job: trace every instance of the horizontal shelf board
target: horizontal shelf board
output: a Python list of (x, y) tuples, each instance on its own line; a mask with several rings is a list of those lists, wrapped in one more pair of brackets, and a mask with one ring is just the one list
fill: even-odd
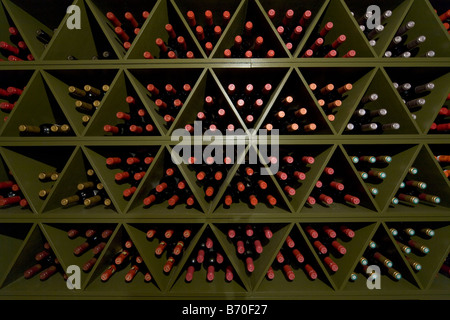
[(126, 295), (119, 291), (115, 293), (108, 293), (100, 292), (97, 294), (84, 291), (77, 294), (72, 292), (53, 294), (41, 292), (38, 297), (36, 294), (25, 292), (19, 295), (9, 294), (0, 290), (0, 295), (3, 299), (8, 300), (24, 299), (57, 300), (73, 299), (82, 300), (98, 299), (103, 297), (108, 298), (124, 300), (133, 300), (137, 299), (148, 300), (164, 300), (168, 299), (177, 300), (190, 300), (194, 299), (207, 300), (228, 300), (237, 298), (242, 301), (255, 299), (272, 301), (281, 300), (340, 300), (344, 299), (373, 300), (396, 300), (400, 296), (404, 299), (408, 300), (412, 299), (427, 300), (447, 300), (448, 296), (448, 291), (444, 290), (418, 290), (413, 292), (409, 291), (392, 291), (390, 295), (382, 294), (376, 294), (375, 290), (368, 292), (370, 290), (348, 292), (334, 291), (315, 291), (311, 290), (299, 291), (294, 295), (290, 294), (285, 294), (277, 292), (276, 295), (264, 292), (257, 292), (243, 293), (233, 292), (231, 299), (229, 295), (213, 294), (198, 294), (190, 293), (189, 296), (171, 293), (163, 293), (156, 295), (134, 293), (127, 291)]
[(32, 68), (53, 69), (77, 69), (128, 68), (148, 69), (159, 68), (193, 68), (214, 68), (218, 67), (231, 68), (247, 68), (262, 67), (266, 68), (295, 67), (300, 67), (304, 68), (313, 67), (377, 67), (381, 66), (392, 67), (403, 67), (422, 66), (431, 67), (450, 66), (450, 58), (443, 57), (441, 58), (412, 58), (408, 59), (394, 58), (389, 59), (381, 58), (336, 58), (332, 59), (316, 58), (285, 58), (263, 59), (179, 59), (169, 62), (157, 59), (150, 61), (144, 59), (128, 60), (116, 59), (118, 60), (80, 60), (68, 62), (64, 60), (44, 61), (0, 62), (0, 67), (2, 70), (13, 69), (28, 69)]
[[(170, 136), (138, 137), (92, 137), (84, 136), (82, 137), (31, 137), (27, 138), (9, 137), (4, 137), (0, 138), (0, 146), (103, 146), (112, 146), (121, 145), (125, 146), (150, 145), (165, 145), (169, 146), (174, 145), (178, 145), (179, 141), (172, 141)], [(307, 136), (309, 135), (289, 136), (279, 136), (279, 144), (295, 145), (338, 144), (368, 144), (391, 145), (409, 143), (412, 141), (416, 144), (449, 144), (449, 135), (433, 135), (415, 134), (413, 135), (406, 135), (384, 136), (380, 135), (366, 136), (327, 135)], [(197, 136), (196, 138), (184, 139), (183, 144), (189, 144), (193, 143), (197, 144), (210, 145), (210, 141), (203, 141)], [(241, 142), (244, 138), (240, 136), (234, 136), (235, 140), (238, 137)], [(243, 144), (248, 144), (248, 138), (246, 138)]]
[[(88, 222), (97, 223), (136, 223), (140, 224), (153, 223), (165, 223), (169, 221), (179, 223), (213, 223), (268, 223), (294, 223), (319, 222), (392, 222), (415, 221), (421, 222), (425, 221), (440, 222), (446, 222), (450, 221), (450, 215), (433, 215), (426, 212), (421, 212), (416, 215), (394, 216), (385, 217), (377, 213), (370, 215), (366, 215), (362, 216), (359, 214), (343, 216), (335, 216), (314, 214), (304, 214), (278, 215), (275, 218), (267, 216), (241, 215), (217, 215), (205, 217), (188, 217), (180, 215), (174, 215), (170, 217), (133, 215), (125, 214), (117, 215), (113, 217), (107, 217), (104, 215), (92, 215)], [(25, 224), (30, 223), (86, 223), (85, 217), (74, 215), (66, 215), (62, 218), (60, 214), (45, 214), (34, 214), (33, 216), (25, 217), (12, 214), (8, 214), (0, 216), (0, 223), (21, 223)]]

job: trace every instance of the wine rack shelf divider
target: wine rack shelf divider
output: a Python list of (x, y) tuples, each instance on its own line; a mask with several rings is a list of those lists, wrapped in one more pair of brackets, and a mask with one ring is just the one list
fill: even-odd
[[(393, 11), (374, 47), (370, 45), (357, 20), (373, 1), (344, 0), (300, 1), (253, 0), (203, 1), (192, 0), (114, 1), (105, 0), (45, 1), (39, 7), (16, 0), (0, 0), (0, 40), (9, 39), (8, 27), (16, 27), (35, 59), (31, 61), (9, 61), (4, 51), (0, 51), (0, 87), (13, 86), (24, 89), (10, 112), (0, 111), (5, 120), (0, 126), (0, 177), (4, 182), (12, 176), (28, 202), (28, 207), (0, 208), (0, 296), (4, 299), (89, 299), (93, 298), (160, 299), (449, 299), (450, 278), (439, 272), (450, 252), (450, 182), (442, 170), (449, 169), (434, 157), (450, 150), (449, 133), (435, 134), (429, 129), (443, 106), (449, 107), (447, 96), (450, 91), (450, 36), (428, 0), (380, 1), (382, 9)], [(237, 155), (212, 199), (205, 198), (205, 186), (198, 182), (192, 165), (184, 163), (175, 166), (197, 203), (190, 209), (180, 206), (171, 209), (163, 202), (147, 208), (142, 202), (156, 187), (173, 160), (181, 160), (181, 156), (172, 152), (182, 145), (202, 144), (204, 149), (213, 144), (199, 136), (184, 137), (181, 143), (173, 135), (195, 120), (197, 112), (203, 111), (206, 95), (214, 95), (245, 135), (240, 137), (244, 152)], [(315, 163), (308, 167), (305, 180), (295, 187), (296, 195), (289, 195), (275, 176), (267, 176), (268, 192), (277, 199), (276, 205), (259, 204), (252, 208), (245, 202), (233, 203), (228, 209), (223, 203), (227, 190), (251, 153), (255, 154), (262, 168), (269, 169), (265, 154), (254, 141), (281, 101), (290, 94), (297, 103), (310, 109), (309, 115), (320, 128), (309, 134), (281, 134), (278, 138), (280, 150), (309, 153), (315, 157)], [(67, 232), (74, 226), (109, 228), (113, 231), (90, 271), (82, 273), (82, 290), (68, 290), (62, 273), (41, 282), (38, 277), (24, 280), (24, 271), (34, 264), (33, 258), (48, 242), (63, 269), (86, 262), (86, 255), (75, 256), (72, 251), (87, 238), (68, 239)], [(387, 121), (401, 123), (399, 132), (378, 134), (349, 134), (345, 129), (363, 97), (373, 92), (379, 93), (381, 103), (389, 111)], [(255, 272), (249, 272), (227, 233), (229, 228), (248, 224), (271, 227), (274, 236), (263, 245), (264, 251), (254, 261)], [(382, 275), (382, 290), (368, 290), (363, 272), (355, 282), (348, 279), (360, 268), (360, 258), (371, 252), (372, 240), (383, 245), (403, 278), (395, 281), (386, 273)], [(156, 226), (161, 228), (190, 226), (194, 234), (170, 273), (162, 271), (166, 260), (153, 254), (161, 239), (146, 239), (147, 230)], [(326, 167), (335, 167), (337, 175), (349, 189), (360, 194), (361, 206), (340, 203), (310, 207), (307, 201)], [(132, 184), (118, 184), (113, 177), (122, 169), (108, 167), (105, 160), (118, 152), (125, 154), (139, 148), (154, 156), (131, 197), (125, 198), (122, 192)], [(227, 92), (227, 84), (264, 83), (270, 78), (274, 86), (254, 124), (247, 123)], [(218, 271), (213, 282), (206, 280), (206, 269), (196, 272), (191, 284), (185, 281), (188, 265), (206, 237), (210, 237), (234, 272), (234, 281), (225, 281), (225, 270)], [(104, 132), (104, 126), (117, 121), (116, 112), (132, 110), (124, 100), (132, 95), (146, 113), (156, 133), (146, 136), (112, 136)], [(328, 224), (338, 229), (345, 224), (356, 232), (353, 239), (337, 237), (349, 251), (344, 256), (330, 251), (329, 257), (339, 264), (339, 271), (332, 272), (307, 232), (310, 225), (320, 228)], [(132, 241), (153, 279), (146, 283), (142, 272), (132, 282), (124, 282), (125, 269), (105, 283), (99, 279), (127, 239)], [(243, 33), (245, 22), (251, 19), (263, 35), (266, 45), (277, 52), (274, 58), (224, 58), (224, 50), (232, 47), (236, 36)], [(188, 82), (192, 89), (171, 125), (167, 125), (147, 87), (151, 82), (161, 86), (173, 80), (178, 86)], [(210, 8), (219, 22), (218, 13), (229, 10), (232, 16), (211, 52), (207, 52), (186, 19), (187, 10), (194, 10), (200, 24), (206, 23), (201, 13)], [(87, 170), (92, 168), (111, 202), (110, 206), (61, 208), (61, 199), (74, 194), (78, 183), (89, 180)], [(441, 196), (439, 204), (393, 205), (393, 201), (412, 167), (419, 169), (417, 178), (427, 182), (430, 192)], [(268, 280), (267, 275), (280, 251), (286, 248), (288, 237), (295, 241), (304, 257), (317, 273), (318, 278), (313, 282), (301, 266), (294, 267), (295, 280), (290, 282), (279, 268), (274, 270), (274, 279)], [(412, 36), (426, 35), (427, 41), (413, 58), (383, 58), (398, 29), (411, 19), (417, 23)], [(313, 15), (296, 47), (290, 51), (277, 31), (280, 15), (290, 8), (299, 13), (311, 8)], [(329, 21), (333, 21), (332, 39), (344, 34), (349, 38), (338, 51), (341, 57), (330, 59), (301, 57), (314, 41), (317, 31)], [(95, 87), (110, 86), (86, 125), (67, 90), (70, 85), (83, 86), (87, 80)], [(393, 84), (406, 81), (421, 85), (423, 81), (435, 82), (436, 90), (428, 96), (428, 109), (418, 110), (416, 121)], [(342, 108), (331, 117), (319, 104), (309, 84), (325, 85), (330, 82), (353, 84), (353, 90), (346, 95)], [(407, 253), (390, 230), (408, 225), (431, 227), (437, 234), (430, 238), (413, 237), (430, 248), (430, 254)], [(350, 159), (360, 151), (378, 156), (389, 155), (393, 160), (385, 170), (388, 176), (383, 182), (362, 179), (357, 164)], [(168, 39), (164, 25), (171, 23), (178, 35), (183, 35), (195, 59), (160, 59), (156, 38)], [(110, 11), (122, 15), (130, 9), (135, 15), (148, 11), (148, 19), (138, 15), (141, 31), (132, 37), (128, 50), (105, 14)], [(17, 127), (22, 124), (56, 123), (63, 121), (71, 126), (73, 133), (63, 137), (22, 136)], [(66, 9), (71, 3), (81, 8), (82, 30), (68, 30)], [(40, 182), (37, 174), (55, 170), (60, 174), (56, 181)], [(52, 36), (46, 47), (34, 36), (37, 28)], [(341, 58), (352, 48), (358, 52), (355, 58)], [(279, 16), (271, 21), (268, 9), (275, 9)], [(437, 52), (434, 58), (421, 57), (430, 50)], [(144, 51), (150, 51), (156, 59), (144, 59)], [(411, 258), (424, 267), (419, 272), (411, 262)], [(48, 190), (46, 198), (38, 196), (42, 189)], [(107, 60), (100, 57), (106, 50), (110, 56)]]

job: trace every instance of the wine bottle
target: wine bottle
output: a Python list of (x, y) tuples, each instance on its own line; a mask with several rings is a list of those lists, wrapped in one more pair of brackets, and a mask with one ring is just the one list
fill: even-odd
[[(194, 58), (193, 52), (188, 49), (188, 46), (185, 40), (185, 37), (177, 34), (172, 24), (168, 22), (165, 26), (165, 29), (168, 35), (168, 39), (167, 43), (161, 38), (156, 38), (155, 42), (159, 49), (159, 59), (166, 59), (189, 58)], [(150, 52), (150, 57), (148, 54), (144, 53), (148, 58), (155, 57)]]
[(8, 29), (10, 36), (9, 38), (12, 43), (17, 45), (21, 42), (23, 42), (23, 38), (20, 33), (18, 29), (14, 26), (10, 26)]
[(396, 233), (394, 236), (398, 242), (402, 245), (410, 247), (410, 248), (416, 252), (416, 254), (423, 255), (427, 255), (430, 251), (429, 247), (425, 245), (419, 240), (417, 240), (412, 238), (415, 234), (415, 232), (413, 228), (403, 228), (405, 229), (400, 232)]
[[(139, 270), (143, 271), (146, 269), (141, 258), (133, 244), (130, 240), (125, 240), (119, 248), (117, 252), (113, 254), (112, 262), (109, 266), (101, 275), (101, 280), (104, 282), (108, 281), (117, 271), (122, 270), (129, 268), (125, 276), (125, 282), (131, 282), (134, 278)], [(151, 275), (147, 272), (145, 276), (145, 281), (151, 281)]]
[(311, 11), (312, 10), (305, 10), (302, 15), (299, 21), (299, 25), (303, 27), (306, 27), (311, 21), (311, 19), (313, 15)]
[[(315, 280), (317, 277), (317, 273), (314, 269), (308, 262), (309, 257), (305, 256), (301, 252), (303, 249), (295, 244), (292, 238), (288, 237), (288, 238), (278, 252), (273, 263), (272, 264), (267, 275), (269, 279), (273, 279), (275, 275), (275, 270), (281, 270), (285, 276), (288, 281), (292, 281), (295, 279), (295, 275), (293, 267), (303, 269), (306, 274), (311, 280)], [(312, 235), (314, 231), (311, 227), (310, 230)], [(311, 226), (307, 226), (307, 228)]]
[(271, 8), (268, 12), (269, 17), (275, 25), (276, 28), (285, 44), (287, 48), (291, 51), (297, 46), (301, 39), (305, 28), (309, 23), (312, 15), (311, 11), (307, 10), (304, 12), (299, 20), (295, 19), (295, 13), (293, 9), (288, 9), (285, 11), (283, 16), (278, 17), (275, 10)]
[(140, 25), (133, 14), (130, 12), (125, 12), (124, 16), (125, 20), (124, 22), (120, 21), (115, 15), (115, 14), (111, 12), (107, 12), (106, 16), (110, 22), (111, 21), (114, 26), (114, 30), (116, 34), (120, 40), (124, 48), (127, 50), (131, 47), (131, 44), (140, 31)]
[(179, 171), (175, 171), (174, 174), (168, 174), (166, 169), (166, 175), (160, 179), (158, 184), (143, 201), (145, 207), (149, 207), (154, 204), (159, 203), (166, 201), (170, 207), (174, 207), (183, 203), (189, 208), (193, 207), (196, 203), (195, 198), (184, 180), (184, 179)]
[(409, 106), (412, 101), (419, 102), (418, 98), (423, 98), (425, 101), (419, 101), (422, 103), (418, 105), (421, 106), (425, 104), (426, 100), (425, 100), (425, 96), (430, 93), (434, 90), (436, 86), (433, 82), (429, 82), (422, 84), (413, 86), (412, 84), (407, 82), (398, 86), (397, 90), (405, 102)]
[(399, 28), (396, 33), (395, 36), (402, 36), (410, 30), (415, 27), (415, 22), (413, 21), (408, 21), (408, 22)]
[(53, 250), (50, 246), (48, 242), (43, 243), (43, 250), (35, 254), (35, 264), (26, 270), (24, 272), (24, 279), (30, 279), (38, 273), (40, 280), (45, 281), (57, 272), (60, 268), (60, 264)]
[(47, 136), (52, 136), (65, 135), (70, 133), (72, 128), (67, 124), (60, 125), (58, 124), (45, 123), (38, 126), (34, 125), (19, 125), (19, 133), (22, 135), (27, 135), (34, 136), (32, 135)]
[[(104, 230), (103, 232), (99, 232), (99, 230), (93, 229), (87, 229), (85, 235), (86, 233), (86, 241), (74, 248), (73, 255), (79, 256), (83, 255), (87, 250), (92, 249), (93, 256), (98, 256), (104, 248), (106, 246), (106, 242), (110, 236), (112, 232), (111, 230)], [(85, 267), (92, 267), (91, 262)], [(88, 269), (83, 271), (89, 271)]]
[(418, 181), (412, 178), (404, 181), (402, 185), (403, 186), (399, 191), (397, 197), (400, 200), (412, 203), (413, 204), (418, 204), (421, 200), (432, 204), (439, 204), (441, 200), (439, 196), (428, 194), (426, 192), (427, 187), (427, 183), (422, 181)]
[(197, 262), (197, 258), (193, 258), (188, 262), (188, 266), (186, 271), (185, 280), (186, 282), (190, 282), (193, 280), (194, 274), (195, 272), (200, 270), (201, 266), (201, 264)]
[(185, 229), (183, 232), (181, 237), (179, 237), (173, 250), (173, 254), (177, 256), (180, 256), (185, 249), (187, 245), (188, 245), (191, 238), (191, 233), (193, 232), (189, 229)]
[(450, 19), (450, 10), (448, 10), (439, 15), (439, 19), (444, 23), (449, 21), (448, 20)]
[(33, 61), (34, 59), (33, 55), (30, 52), (26, 43), (22, 40), (19, 41), (12, 44), (6, 41), (0, 41), (0, 52), (1, 52), (6, 56), (7, 56), (9, 61)]
[(337, 55), (337, 51), (336, 51), (347, 39), (346, 35), (342, 34), (343, 35), (338, 36), (334, 41), (329, 44), (324, 44), (319, 47), (316, 56), (324, 57), (328, 57), (328, 55), (333, 56), (333, 57)]
[(28, 202), (24, 196), (18, 185), (15, 181), (13, 176), (9, 172), (9, 180), (6, 180), (0, 183), (0, 207), (4, 207), (20, 205), (22, 207), (28, 207)]
[(190, 26), (196, 34), (197, 38), (207, 54), (209, 56), (217, 42), (220, 38), (222, 34), (223, 30), (227, 25), (231, 15), (228, 11), (224, 11), (222, 15), (222, 25), (216, 24), (216, 19), (213, 18), (213, 12), (210, 10), (206, 10), (204, 13), (205, 22), (203, 26), (197, 25), (195, 15), (193, 11), (189, 11), (187, 14)]
[(126, 102), (130, 105), (130, 112), (124, 112), (120, 111), (116, 113), (116, 117), (120, 123), (113, 125), (105, 125), (103, 130), (107, 133), (109, 132), (115, 135), (152, 135), (157, 133), (157, 131), (147, 112), (143, 107), (138, 105), (133, 97), (130, 96), (126, 98)]
[(393, 264), (392, 260), (391, 260), (378, 251), (374, 251), (370, 257), (370, 258), (372, 261), (372, 262), (385, 267), (388, 268), (392, 268), (394, 264)]
[(290, 262), (288, 258), (284, 263), (282, 267), (283, 272), (285, 276), (288, 280), (289, 281), (294, 281), (295, 279), (295, 274), (291, 266), (290, 267)]
[(345, 58), (352, 57), (356, 55), (356, 50), (351, 50), (345, 53), (341, 53), (339, 49), (342, 43), (346, 41), (347, 36), (344, 34), (339, 35), (336, 39), (330, 39), (327, 35), (334, 27), (334, 23), (331, 21), (329, 21), (322, 26), (318, 25), (313, 33), (311, 38), (313, 42), (304, 52), (303, 57), (327, 57), (325, 58), (341, 56)]
[(64, 207), (68, 207), (77, 204), (84, 204), (85, 207), (91, 207), (98, 204), (106, 197), (106, 193), (104, 189), (101, 184), (97, 184), (95, 187), (87, 188), (83, 188), (82, 190), (78, 190), (75, 194), (62, 199), (60, 204)]
[(253, 58), (272, 57), (275, 55), (275, 51), (267, 48), (263, 36), (258, 34), (258, 30), (256, 30), (252, 21), (246, 21), (244, 25), (244, 29), (242, 33), (235, 36), (233, 46), (229, 48), (224, 50), (224, 56), (228, 58)]
[(440, 273), (446, 275), (446, 276), (450, 276), (450, 259), (448, 255), (444, 262), (440, 268)]
[(36, 30), (36, 35), (35, 35), (37, 40), (41, 42), (44, 46), (48, 45), (51, 40), (52, 36), (51, 37), (48, 33), (41, 29), (37, 29), (39, 30)]
[(274, 270), (272, 266), (269, 266), (269, 268), (266, 274), (266, 278), (269, 280), (273, 280), (275, 278), (275, 274)]

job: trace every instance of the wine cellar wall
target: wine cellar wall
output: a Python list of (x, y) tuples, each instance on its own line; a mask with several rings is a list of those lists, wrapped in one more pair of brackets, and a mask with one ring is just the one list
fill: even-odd
[[(0, 0), (0, 112), (4, 118), (0, 126), (0, 297), (4, 299), (235, 299), (446, 299), (450, 298), (450, 6), (443, 1), (415, 0), (378, 1), (381, 25), (369, 29), (370, 16), (364, 16), (372, 2), (356, 0), (212, 0), (208, 1), (180, 0), (46, 0), (40, 1)], [(373, 264), (380, 269), (378, 290), (367, 286)], [(69, 277), (74, 267), (80, 267), (80, 287), (68, 288)], [(217, 141), (225, 135), (235, 143), (225, 149)]]

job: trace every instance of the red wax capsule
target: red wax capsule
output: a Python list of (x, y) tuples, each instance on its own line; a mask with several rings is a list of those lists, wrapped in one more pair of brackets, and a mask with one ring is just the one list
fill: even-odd
[(318, 276), (316, 271), (308, 264), (306, 265), (305, 266), (305, 270), (310, 278), (313, 280), (315, 280), (317, 277)]
[(288, 264), (287, 264), (283, 266), (283, 270), (285, 273), (285, 274), (290, 281), (293, 281), (295, 278), (295, 274), (292, 269)]

